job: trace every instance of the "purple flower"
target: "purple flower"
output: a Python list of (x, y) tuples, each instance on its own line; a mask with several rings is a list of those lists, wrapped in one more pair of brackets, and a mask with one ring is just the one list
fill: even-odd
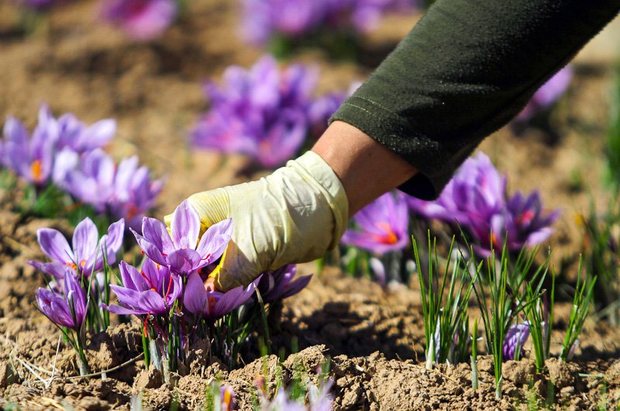
[(308, 111), (311, 103), (311, 93), (315, 86), (317, 77), (315, 71), (301, 65), (294, 65), (281, 71), (273, 57), (263, 57), (249, 71), (237, 66), (229, 67), (224, 74), (224, 87), (220, 88), (212, 83), (206, 85), (205, 90), (211, 102), (211, 108), (198, 123), (191, 135), (193, 146), (216, 150), (226, 153), (241, 153), (251, 156), (262, 165), (268, 167), (276, 167), (293, 157), (302, 144), (311, 127)]
[(114, 181), (116, 169), (115, 163), (111, 157), (101, 150), (97, 149), (80, 156), (75, 152), (70, 150), (66, 150), (60, 153), (58, 157), (58, 163), (63, 165), (57, 167), (54, 172), (54, 179), (57, 184), (79, 200), (94, 207), (97, 211), (101, 213), (105, 212), (107, 204), (114, 193)]
[(137, 157), (124, 158), (117, 166), (112, 158), (101, 150), (97, 149), (80, 155), (70, 150), (65, 150), (59, 153), (54, 173), (54, 179), (57, 184), (79, 200), (92, 206), (99, 212), (108, 212), (115, 217), (126, 219), (128, 226), (137, 229), (143, 216), (153, 205), (163, 185), (162, 180), (152, 180), (148, 168), (144, 166), (139, 166)]
[(247, 302), (254, 293), (256, 282), (252, 282), (247, 287), (240, 286), (225, 292), (216, 291), (205, 288), (203, 281), (196, 270), (189, 275), (183, 302), (186, 310), (193, 314), (203, 316), (208, 319), (214, 320), (227, 314)]
[(505, 208), (506, 177), (501, 176), (490, 160), (484, 153), (479, 153), (464, 162), (444, 189), (438, 199), (434, 201), (424, 201), (409, 196), (408, 201), (414, 213), (431, 219), (437, 219), (452, 223), (456, 223), (462, 226), (473, 226), (477, 223), (481, 223), (490, 216)]
[(170, 226), (170, 234), (163, 222), (152, 218), (144, 217), (142, 224), (142, 235), (132, 230), (140, 247), (147, 256), (157, 263), (169, 267), (172, 272), (187, 274), (213, 263), (221, 257), (229, 242), (232, 234), (232, 220), (228, 219), (215, 224), (207, 229), (200, 239), (199, 235), (201, 226), (198, 214), (188, 202), (184, 201), (175, 209)]
[(50, 114), (46, 106), (42, 106), (39, 112), (39, 121), (31, 137), (22, 123), (13, 117), (9, 116), (4, 124), (4, 141), (2, 146), (0, 163), (15, 172), (23, 178), (32, 183), (40, 186), (48, 182), (52, 172), (55, 151), (60, 129), (57, 121)]
[(49, 263), (43, 263), (35, 261), (30, 262), (34, 267), (48, 274), (58, 278), (63, 278), (66, 267), (82, 275), (89, 276), (93, 273), (103, 269), (104, 261), (103, 251), (105, 251), (108, 264), (113, 265), (116, 260), (116, 255), (122, 244), (124, 229), (124, 220), (120, 220), (109, 226), (108, 232), (99, 239), (98, 231), (94, 223), (89, 218), (85, 218), (75, 227), (71, 247), (63, 235), (57, 230), (49, 228), (42, 228), (37, 231), (37, 238), (42, 251), (53, 261)]
[(140, 271), (123, 261), (120, 264), (120, 273), (123, 285), (111, 285), (110, 287), (117, 297), (119, 305), (103, 306), (111, 312), (123, 315), (161, 315), (167, 313), (182, 293), (183, 286), (181, 277), (173, 273), (165, 266), (160, 265), (146, 258)]
[(520, 113), (516, 116), (515, 121), (520, 122), (526, 122), (536, 115), (552, 106), (567, 90), (570, 84), (572, 77), (572, 70), (570, 66), (565, 66), (555, 74), (535, 92), (530, 100)]
[(58, 119), (54, 118), (46, 105), (42, 105), (39, 110), (38, 117), (38, 122), (31, 137), (21, 122), (12, 117), (8, 117), (4, 127), (4, 141), (0, 143), (0, 164), (11, 169), (28, 181), (40, 186), (49, 182), (50, 178), (56, 183), (62, 185), (63, 179), (69, 170), (78, 166), (80, 153), (88, 153), (106, 144), (113, 136), (117, 127), (113, 120), (101, 120), (89, 126), (81, 122), (73, 114), (65, 114)]
[(404, 194), (397, 192), (392, 193), (386, 193), (358, 212), (353, 218), (357, 228), (347, 230), (341, 239), (342, 243), (364, 249), (379, 255), (392, 251), (403, 250), (409, 243), (408, 226), (409, 222), (407, 205)]
[(310, 282), (312, 275), (306, 275), (295, 279), (296, 271), (296, 265), (287, 265), (272, 272), (264, 273), (261, 277), (257, 287), (262, 298), (265, 303), (271, 302), (287, 298), (301, 291)]
[(274, 33), (294, 38), (313, 31), (325, 20), (327, 11), (326, 2), (321, 0), (311, 1), (269, 0), (243, 0), (243, 23), (242, 27), (243, 35), (250, 43), (260, 45), (267, 43)]
[(177, 3), (173, 0), (104, 0), (101, 17), (108, 22), (122, 29), (127, 35), (133, 39), (141, 41), (145, 41), (153, 39), (159, 36), (171, 25), (177, 14)]
[(57, 325), (73, 329), (79, 331), (86, 317), (86, 295), (84, 291), (72, 271), (69, 269), (64, 277), (64, 289), (62, 292), (49, 290), (44, 288), (39, 288), (36, 293), (36, 299), (38, 307), (45, 316)]
[(529, 336), (530, 332), (529, 323), (525, 321), (524, 323), (512, 325), (508, 330), (504, 340), (503, 347), (503, 356), (504, 360), (514, 360), (516, 355), (517, 349), (521, 352), (524, 344), (525, 344)]
[(282, 36), (288, 38), (300, 38), (324, 29), (339, 30), (352, 30), (356, 32), (365, 32), (374, 28), (381, 17), (388, 12), (411, 10), (416, 2), (409, 0), (315, 0), (311, 1), (301, 0), (243, 0), (243, 20), (242, 33), (245, 39), (254, 44), (263, 45), (275, 36)]
[(114, 136), (116, 132), (116, 121), (111, 119), (106, 119), (95, 122), (91, 125), (87, 125), (81, 121), (73, 114), (67, 113), (58, 118), (59, 134), (58, 145), (58, 149), (68, 148), (75, 152), (80, 153), (87, 152), (105, 146)]
[(145, 213), (154, 206), (155, 201), (163, 186), (163, 180), (152, 180), (149, 169), (145, 166), (139, 166), (137, 157), (133, 156), (122, 160), (118, 166), (114, 181), (114, 188), (112, 197), (108, 200), (108, 208), (112, 215), (125, 218), (128, 222), (128, 226), (133, 228), (138, 229), (141, 221)]
[(507, 182), (505, 176), (500, 175), (486, 155), (480, 152), (479, 154), (465, 161), (445, 188), (437, 200), (430, 202), (410, 197), (408, 202), (414, 213), (429, 219), (437, 219), (456, 226), (471, 235), (472, 244), (477, 253), (482, 256), (488, 256), (491, 249), (501, 250), (505, 242), (509, 251), (517, 251), (526, 246), (531, 246), (546, 240), (552, 231), (551, 225), (559, 216), (558, 210), (544, 215), (538, 192), (534, 192), (525, 197), (520, 192), (508, 198), (506, 188)]

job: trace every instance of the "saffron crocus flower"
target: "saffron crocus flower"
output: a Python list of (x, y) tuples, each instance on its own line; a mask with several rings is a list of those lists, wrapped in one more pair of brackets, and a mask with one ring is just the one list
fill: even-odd
[(516, 355), (517, 349), (521, 352), (524, 344), (525, 344), (529, 336), (530, 332), (529, 322), (524, 322), (524, 323), (512, 325), (508, 330), (505, 337), (503, 345), (503, 356), (504, 360), (514, 360)]
[(525, 197), (520, 192), (508, 198), (506, 177), (500, 174), (485, 154), (480, 153), (465, 161), (445, 188), (437, 200), (430, 202), (409, 197), (408, 202), (414, 213), (430, 219), (437, 219), (456, 226), (456, 230), (463, 230), (471, 235), (475, 251), (482, 256), (489, 256), (491, 249), (501, 250), (505, 242), (509, 251), (517, 251), (526, 246), (532, 246), (545, 240), (552, 232), (551, 225), (559, 215), (559, 211), (544, 214), (538, 193), (534, 192)]
[(275, 36), (282, 36), (288, 38), (300, 38), (324, 29), (337, 30), (346, 30), (359, 33), (369, 31), (375, 27), (381, 16), (392, 11), (404, 11), (413, 9), (415, 2), (408, 0), (316, 0), (312, 1), (298, 0), (243, 0), (243, 24), (242, 33), (245, 39), (251, 43), (261, 45), (266, 43)]
[(480, 152), (464, 162), (444, 189), (438, 199), (434, 201), (423, 201), (409, 196), (408, 202), (414, 213), (430, 219), (437, 219), (451, 223), (456, 223), (462, 226), (469, 226), (488, 219), (492, 215), (498, 213), (505, 208), (506, 177), (501, 175), (493, 165), (491, 161), (484, 153)]
[(291, 159), (301, 146), (311, 128), (308, 112), (311, 101), (311, 94), (316, 84), (316, 74), (314, 70), (301, 65), (294, 65), (280, 71), (274, 58), (269, 56), (261, 59), (249, 70), (234, 66), (228, 68), (224, 74), (224, 86), (220, 88), (212, 83), (206, 85), (205, 90), (211, 104), (210, 110), (200, 119), (191, 136), (193, 146), (229, 153), (239, 153), (249, 155), (264, 167), (276, 167)]
[(62, 233), (55, 229), (45, 228), (37, 230), (37, 238), (42, 251), (53, 261), (50, 263), (30, 262), (35, 268), (59, 278), (63, 272), (63, 267), (67, 267), (82, 275), (89, 276), (93, 273), (103, 269), (104, 261), (103, 253), (105, 250), (108, 264), (113, 265), (116, 260), (116, 255), (122, 244), (124, 229), (124, 220), (120, 220), (110, 225), (106, 234), (99, 239), (98, 230), (90, 218), (85, 218), (75, 227), (71, 247)]
[(141, 220), (146, 212), (153, 207), (156, 199), (163, 187), (163, 180), (152, 180), (149, 169), (145, 166), (139, 166), (137, 157), (124, 158), (118, 165), (114, 180), (114, 188), (112, 196), (108, 201), (108, 209), (112, 215), (123, 218), (127, 221), (127, 225), (135, 229), (139, 228)]
[(108, 22), (120, 28), (130, 37), (135, 40), (144, 41), (150, 40), (159, 36), (171, 25), (175, 18), (177, 13), (177, 5), (175, 0), (105, 0), (103, 3), (102, 18)]
[(137, 157), (124, 158), (117, 166), (111, 157), (101, 150), (96, 149), (80, 156), (75, 151), (64, 150), (58, 154), (57, 165), (54, 169), (54, 181), (77, 199), (94, 207), (97, 211), (102, 213), (107, 212), (117, 218), (125, 218), (128, 226), (137, 229), (143, 216), (153, 205), (163, 185), (162, 180), (152, 180), (148, 168), (144, 166), (139, 166)]
[(8, 117), (4, 126), (4, 138), (1, 163), (31, 183), (40, 186), (48, 182), (52, 172), (56, 144), (59, 138), (59, 124), (50, 114), (46, 107), (42, 106), (39, 112), (39, 121), (31, 137), (23, 124), (13, 117)]
[(120, 273), (123, 285), (110, 285), (118, 300), (119, 305), (111, 305), (106, 308), (113, 313), (125, 315), (131, 314), (136, 315), (161, 315), (167, 313), (181, 295), (183, 286), (181, 277), (173, 273), (165, 266), (160, 265), (146, 258), (140, 270), (122, 261), (120, 265)]
[(195, 271), (190, 274), (185, 291), (183, 302), (186, 310), (193, 314), (201, 316), (211, 320), (217, 319), (229, 313), (242, 305), (248, 301), (254, 293), (255, 289), (255, 281), (246, 287), (240, 286), (225, 292), (221, 292), (205, 288), (204, 283), (198, 272)]
[(54, 169), (54, 178), (56, 183), (65, 190), (79, 200), (94, 207), (97, 211), (101, 213), (105, 212), (107, 204), (114, 193), (114, 182), (116, 167), (113, 159), (102, 150), (97, 149), (80, 156), (75, 152), (68, 150), (61, 152), (58, 157), (59, 166)]
[(539, 113), (549, 108), (561, 98), (564, 93), (568, 90), (572, 76), (572, 68), (566, 65), (555, 74), (535, 92), (530, 100), (520, 113), (516, 116), (515, 121), (520, 122), (526, 122)]
[(378, 255), (382, 255), (388, 252), (401, 250), (409, 244), (408, 227), (409, 222), (407, 204), (404, 194), (397, 192), (392, 193), (386, 193), (361, 210), (353, 217), (356, 227), (345, 232), (341, 240), (343, 244), (354, 246), (367, 250)]
[(93, 150), (104, 146), (112, 139), (116, 132), (116, 121), (111, 119), (100, 120), (90, 125), (87, 125), (81, 121), (73, 114), (67, 113), (58, 118), (59, 135), (58, 144), (58, 149), (68, 148), (77, 153), (81, 153)]
[(267, 272), (262, 275), (257, 287), (264, 302), (268, 303), (286, 298), (296, 294), (306, 287), (312, 278), (312, 274), (295, 278), (297, 269), (295, 265), (287, 265), (272, 272)]
[(267, 43), (274, 34), (278, 34), (293, 38), (301, 36), (315, 30), (325, 20), (328, 9), (325, 1), (320, 0), (312, 1), (268, 0), (243, 0), (243, 19), (242, 34), (249, 42), (259, 45)]
[(36, 293), (36, 298), (37, 304), (42, 313), (53, 322), (59, 326), (66, 327), (74, 330), (79, 331), (83, 324), (86, 316), (86, 294), (79, 283), (72, 271), (68, 270), (64, 276), (64, 288), (62, 292), (49, 290), (44, 288), (39, 288)]
[(228, 219), (213, 225), (207, 229), (199, 239), (201, 225), (199, 216), (192, 206), (185, 200), (175, 210), (171, 220), (170, 234), (163, 222), (153, 218), (145, 217), (142, 224), (142, 235), (132, 230), (140, 247), (147, 256), (157, 263), (169, 267), (175, 273), (187, 274), (213, 263), (221, 257), (230, 240), (232, 233), (232, 220)]

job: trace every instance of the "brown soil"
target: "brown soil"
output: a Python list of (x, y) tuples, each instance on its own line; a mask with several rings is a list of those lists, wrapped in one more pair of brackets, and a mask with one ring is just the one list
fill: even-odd
[[(110, 28), (93, 23), (96, 3), (83, 0), (52, 13), (47, 23), (29, 37), (21, 34), (15, 10), (5, 2), (0, 3), (0, 116), (11, 114), (33, 123), (39, 103), (46, 100), (56, 113), (71, 111), (87, 122), (110, 116), (119, 121), (119, 132), (111, 151), (120, 156), (135, 153), (167, 181), (157, 214), (161, 217), (190, 193), (243, 180), (246, 160), (238, 155), (225, 159), (215, 154), (190, 152), (186, 147), (186, 133), (206, 106), (199, 83), (209, 77), (217, 77), (228, 64), (250, 65), (259, 55), (259, 50), (242, 45), (236, 34), (236, 2), (228, 0), (189, 1), (190, 12), (160, 40), (148, 45), (131, 43)], [(527, 409), (532, 402), (552, 395), (561, 409), (594, 409), (605, 404), (611, 409), (620, 403), (620, 330), (594, 320), (587, 323), (575, 361), (565, 364), (550, 359), (544, 376), (534, 376), (532, 364), (526, 360), (504, 364), (504, 399), (495, 401), (490, 358), (480, 358), (480, 389), (471, 390), (471, 371), (468, 363), (425, 370), (423, 360), (423, 327), (418, 290), (401, 286), (385, 290), (368, 280), (348, 278), (330, 268), (314, 278), (307, 290), (285, 302), (280, 329), (273, 342), (285, 345), (296, 339), (302, 351), (285, 359), (280, 372), (285, 383), (302, 367), (312, 379), (315, 370), (330, 357), (335, 409), (403, 410), (434, 409)], [(164, 386), (161, 374), (143, 371), (138, 327), (134, 324), (117, 325), (106, 335), (93, 336), (87, 352), (94, 372), (112, 370), (87, 380), (78, 378), (73, 352), (61, 343), (58, 332), (33, 306), (34, 290), (44, 282), (25, 261), (41, 257), (35, 239), (36, 228), (52, 226), (69, 233), (71, 229), (64, 221), (23, 218), (11, 211), (12, 197), (0, 191), (0, 404), (18, 403), (24, 409), (53, 409), (71, 406), (77, 409), (129, 409), (130, 400), (141, 391), (144, 404), (154, 409), (168, 409), (176, 401), (182, 409), (196, 409), (204, 402), (206, 385), (215, 380), (233, 385), (241, 409), (248, 409), (254, 400), (256, 380), (262, 378), (272, 390), (278, 365), (275, 356), (256, 360), (235, 371), (203, 361), (204, 352), (197, 346), (189, 374), (180, 378), (175, 388)], [(508, 127), (482, 145), (501, 169), (509, 174), (511, 190), (541, 189), (545, 206), (564, 210), (551, 244), (558, 260), (575, 256), (582, 242), (573, 215), (587, 210), (590, 192), (600, 198), (601, 164), (611, 72), (609, 60), (580, 58), (569, 96), (551, 118), (558, 136), (532, 129), (517, 137)], [(330, 61), (323, 54), (315, 51), (302, 53), (298, 58), (322, 67), (320, 90), (346, 89), (352, 81), (362, 79), (372, 70), (368, 65)], [(411, 25), (415, 17), (395, 18), (367, 39), (369, 60), (378, 60)], [(557, 329), (564, 328), (569, 306), (559, 306)], [(588, 185), (576, 191), (570, 179), (579, 172)], [(558, 353), (562, 333), (553, 335), (553, 353)], [(313, 265), (304, 265), (303, 271), (314, 271)]]

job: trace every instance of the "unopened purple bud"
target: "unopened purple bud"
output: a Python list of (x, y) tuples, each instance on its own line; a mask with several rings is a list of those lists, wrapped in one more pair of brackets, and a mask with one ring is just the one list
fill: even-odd
[(524, 322), (524, 323), (512, 325), (508, 330), (504, 340), (503, 347), (503, 356), (504, 360), (514, 360), (516, 355), (517, 351), (522, 352), (522, 349), (528, 338), (530, 333), (530, 327), (528, 322)]

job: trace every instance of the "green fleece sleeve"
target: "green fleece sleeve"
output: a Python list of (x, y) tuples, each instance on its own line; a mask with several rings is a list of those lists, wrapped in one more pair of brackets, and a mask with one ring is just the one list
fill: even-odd
[(485, 137), (505, 124), (519, 112), (539, 86), (570, 60), (582, 46), (619, 13), (620, 0), (438, 0), (401, 43), (382, 63), (371, 76), (339, 109), (330, 119), (350, 123), (404, 158), (419, 170), (420, 174), (399, 188), (421, 198), (430, 199), (437, 196), (456, 169)]

